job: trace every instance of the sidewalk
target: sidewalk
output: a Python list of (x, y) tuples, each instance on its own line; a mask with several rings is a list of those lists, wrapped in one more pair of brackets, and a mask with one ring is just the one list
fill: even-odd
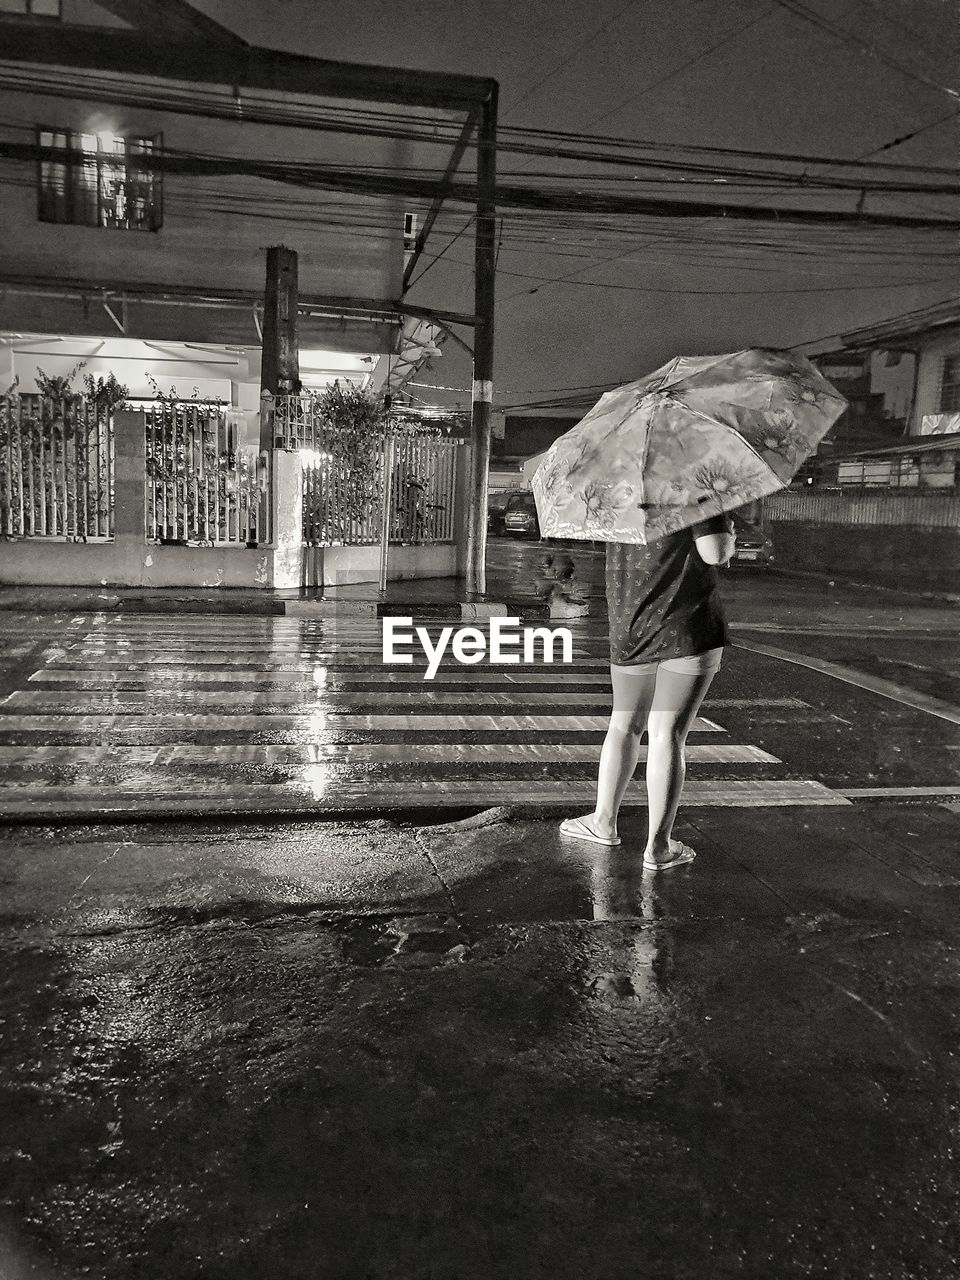
[(511, 611), (522, 616), (541, 616), (544, 607), (534, 594), (504, 592), (469, 595), (461, 578), (395, 580), (381, 593), (376, 582), (326, 588), (321, 595), (314, 591), (225, 588), (40, 587), (0, 586), (0, 611), (14, 611), (32, 614), (54, 614), (68, 612), (101, 613), (162, 613), (269, 616), (380, 616), (406, 609), (423, 618), (434, 616), (474, 617)]
[(438, 1280), (636, 1280), (748, 1280), (827, 1275), (853, 1280), (947, 1280), (957, 1259), (954, 1129), (960, 880), (956, 812), (862, 805), (843, 810), (683, 811), (677, 833), (700, 851), (695, 864), (651, 878), (638, 869), (644, 815), (627, 813), (619, 850), (560, 840), (554, 821), (420, 826), (375, 823), (136, 827), (0, 831), (4, 892), (0, 1010), (9, 1031), (0, 1050), (0, 1161), (10, 1202), (29, 1207), (29, 1231), (56, 1259), (58, 1280), (94, 1273), (102, 1280), (224, 1280), (434, 1277)]

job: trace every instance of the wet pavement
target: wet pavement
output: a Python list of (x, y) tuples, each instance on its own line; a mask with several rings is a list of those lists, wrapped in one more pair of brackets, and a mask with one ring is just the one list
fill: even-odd
[[(960, 1086), (960, 713), (957, 708), (956, 611), (753, 575), (727, 581), (736, 642), (691, 738), (689, 787), (677, 834), (699, 850), (695, 864), (652, 878), (639, 868), (645, 812), (637, 783), (614, 851), (560, 839), (555, 817), (587, 803), (608, 702), (602, 615), (579, 625), (570, 668), (444, 667), (426, 688), (419, 668), (382, 669), (377, 619), (0, 614), (0, 798), (0, 1267), (2, 1280), (274, 1280), (636, 1280), (781, 1280), (952, 1280), (960, 1271), (957, 1152)], [(519, 591), (535, 549), (504, 547), (499, 570)]]
[[(551, 807), (590, 803), (596, 760), (610, 705), (600, 554), (578, 553), (595, 614), (568, 626), (574, 641), (571, 663), (463, 666), (447, 652), (433, 680), (424, 680), (427, 657), (417, 644), (410, 666), (383, 666), (382, 618), (88, 613), (40, 614), (0, 612), (4, 656), (0, 666), (0, 818), (105, 820), (126, 815), (333, 814), (410, 808), (478, 809), (491, 805)], [(834, 594), (773, 575), (740, 574), (725, 580), (734, 641), (690, 739), (687, 805), (842, 805), (864, 790), (901, 798), (925, 787), (930, 795), (960, 798), (960, 610), (845, 591)], [(491, 574), (518, 599), (534, 581), (536, 548), (500, 544)], [(422, 619), (433, 644), (443, 627), (464, 625), (451, 608), (450, 617)], [(645, 802), (640, 780), (628, 792), (627, 804)]]
[(678, 833), (700, 849), (695, 865), (654, 879), (638, 870), (642, 813), (629, 812), (620, 851), (561, 842), (554, 824), (526, 820), (441, 828), (379, 823), (8, 828), (2, 838), (0, 1161), (9, 1245), (53, 1262), (47, 1276), (129, 1280), (346, 1278), (468, 1280), (515, 1277), (856, 1277), (865, 1280), (948, 1280), (958, 1260), (957, 1199), (960, 817), (946, 809), (864, 804), (836, 807), (688, 810)]

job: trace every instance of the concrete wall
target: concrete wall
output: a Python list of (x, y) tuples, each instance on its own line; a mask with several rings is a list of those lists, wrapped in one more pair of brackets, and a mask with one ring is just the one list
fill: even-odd
[(795, 522), (788, 523), (774, 522), (770, 527), (777, 567), (826, 574), (839, 580), (868, 583), (913, 592), (960, 597), (960, 528), (924, 529), (900, 526), (860, 526)]
[[(308, 588), (378, 582), (380, 573), (380, 548), (376, 546), (353, 547), (303, 548), (303, 571), (301, 585)], [(388, 581), (428, 577), (453, 577), (457, 575), (457, 548), (454, 543), (418, 546), (391, 546), (388, 558)]]

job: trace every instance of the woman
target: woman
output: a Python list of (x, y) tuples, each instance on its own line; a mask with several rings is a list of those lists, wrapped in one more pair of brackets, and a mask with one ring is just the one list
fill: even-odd
[(649, 821), (643, 864), (648, 871), (659, 871), (691, 862), (696, 855), (692, 848), (671, 837), (685, 775), (684, 742), (719, 665), (728, 634), (719, 595), (717, 565), (727, 564), (735, 548), (730, 517), (718, 516), (647, 545), (611, 543), (607, 546), (606, 585), (609, 613), (613, 710), (600, 758), (596, 808), (592, 813), (565, 821), (559, 830), (567, 836), (608, 846), (620, 845), (616, 817), (639, 757), (641, 735), (646, 730), (648, 738), (646, 777)]

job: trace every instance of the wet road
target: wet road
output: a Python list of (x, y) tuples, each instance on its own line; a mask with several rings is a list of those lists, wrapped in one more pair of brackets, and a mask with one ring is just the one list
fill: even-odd
[(632, 810), (623, 826), (624, 849), (611, 852), (560, 841), (554, 823), (516, 821), (464, 829), (369, 824), (187, 825), (7, 829), (0, 841), (5, 910), (0, 923), (0, 1183), (19, 1246), (56, 1262), (55, 1276), (124, 1280), (223, 1280), (589, 1278), (851, 1277), (860, 1280), (946, 1280), (956, 1274), (960, 971), (958, 816), (939, 805), (918, 809), (863, 803), (837, 807), (688, 809), (678, 833), (700, 850), (694, 866), (652, 880), (637, 870), (643, 814)]
[[(573, 661), (564, 665), (462, 666), (447, 652), (433, 681), (424, 681), (427, 657), (417, 645), (412, 666), (382, 666), (381, 624), (375, 619), (142, 615), (0, 615), (7, 665), (0, 672), (0, 813), (11, 816), (108, 818), (128, 813), (335, 812), (402, 807), (480, 808), (497, 803), (552, 806), (587, 802), (610, 702), (599, 556), (585, 551), (579, 559), (593, 587), (596, 616), (568, 625), (574, 637)], [(960, 792), (960, 668), (957, 611), (847, 592), (834, 594), (773, 575), (738, 574), (725, 581), (735, 640), (690, 740), (689, 805), (843, 804), (854, 794), (958, 796)], [(494, 570), (514, 594), (533, 578), (534, 547), (499, 544)], [(434, 643), (445, 622), (461, 625), (454, 617), (426, 625)], [(642, 782), (628, 795), (628, 803), (643, 804)]]
[[(331, 716), (603, 716), (602, 623), (581, 628), (574, 680), (524, 683), (520, 699), (543, 693), (548, 702), (483, 702), (500, 682), (437, 679), (458, 702), (423, 702), (420, 688), (374, 680), (376, 633), (280, 619), (216, 620), (70, 617), (5, 621), (4, 804), (111, 805), (169, 799), (167, 823), (6, 825), (0, 838), (0, 1275), (107, 1280), (426, 1280), (826, 1278), (845, 1280), (950, 1280), (958, 1274), (958, 1087), (960, 1083), (960, 806), (957, 802), (956, 646), (948, 611), (844, 594), (838, 601), (778, 578), (728, 583), (738, 641), (705, 709), (678, 834), (699, 849), (697, 863), (656, 879), (637, 870), (645, 812), (631, 805), (615, 852), (560, 840), (550, 815), (588, 793), (599, 732), (591, 727), (383, 728)], [(469, 784), (471, 803), (396, 820), (179, 821), (174, 807), (259, 785), (312, 805), (319, 764), (324, 785), (386, 795), (385, 784)], [(499, 783), (528, 798), (513, 812), (442, 825), (444, 814), (506, 796)], [(303, 697), (319, 702), (325, 722), (299, 723)]]

